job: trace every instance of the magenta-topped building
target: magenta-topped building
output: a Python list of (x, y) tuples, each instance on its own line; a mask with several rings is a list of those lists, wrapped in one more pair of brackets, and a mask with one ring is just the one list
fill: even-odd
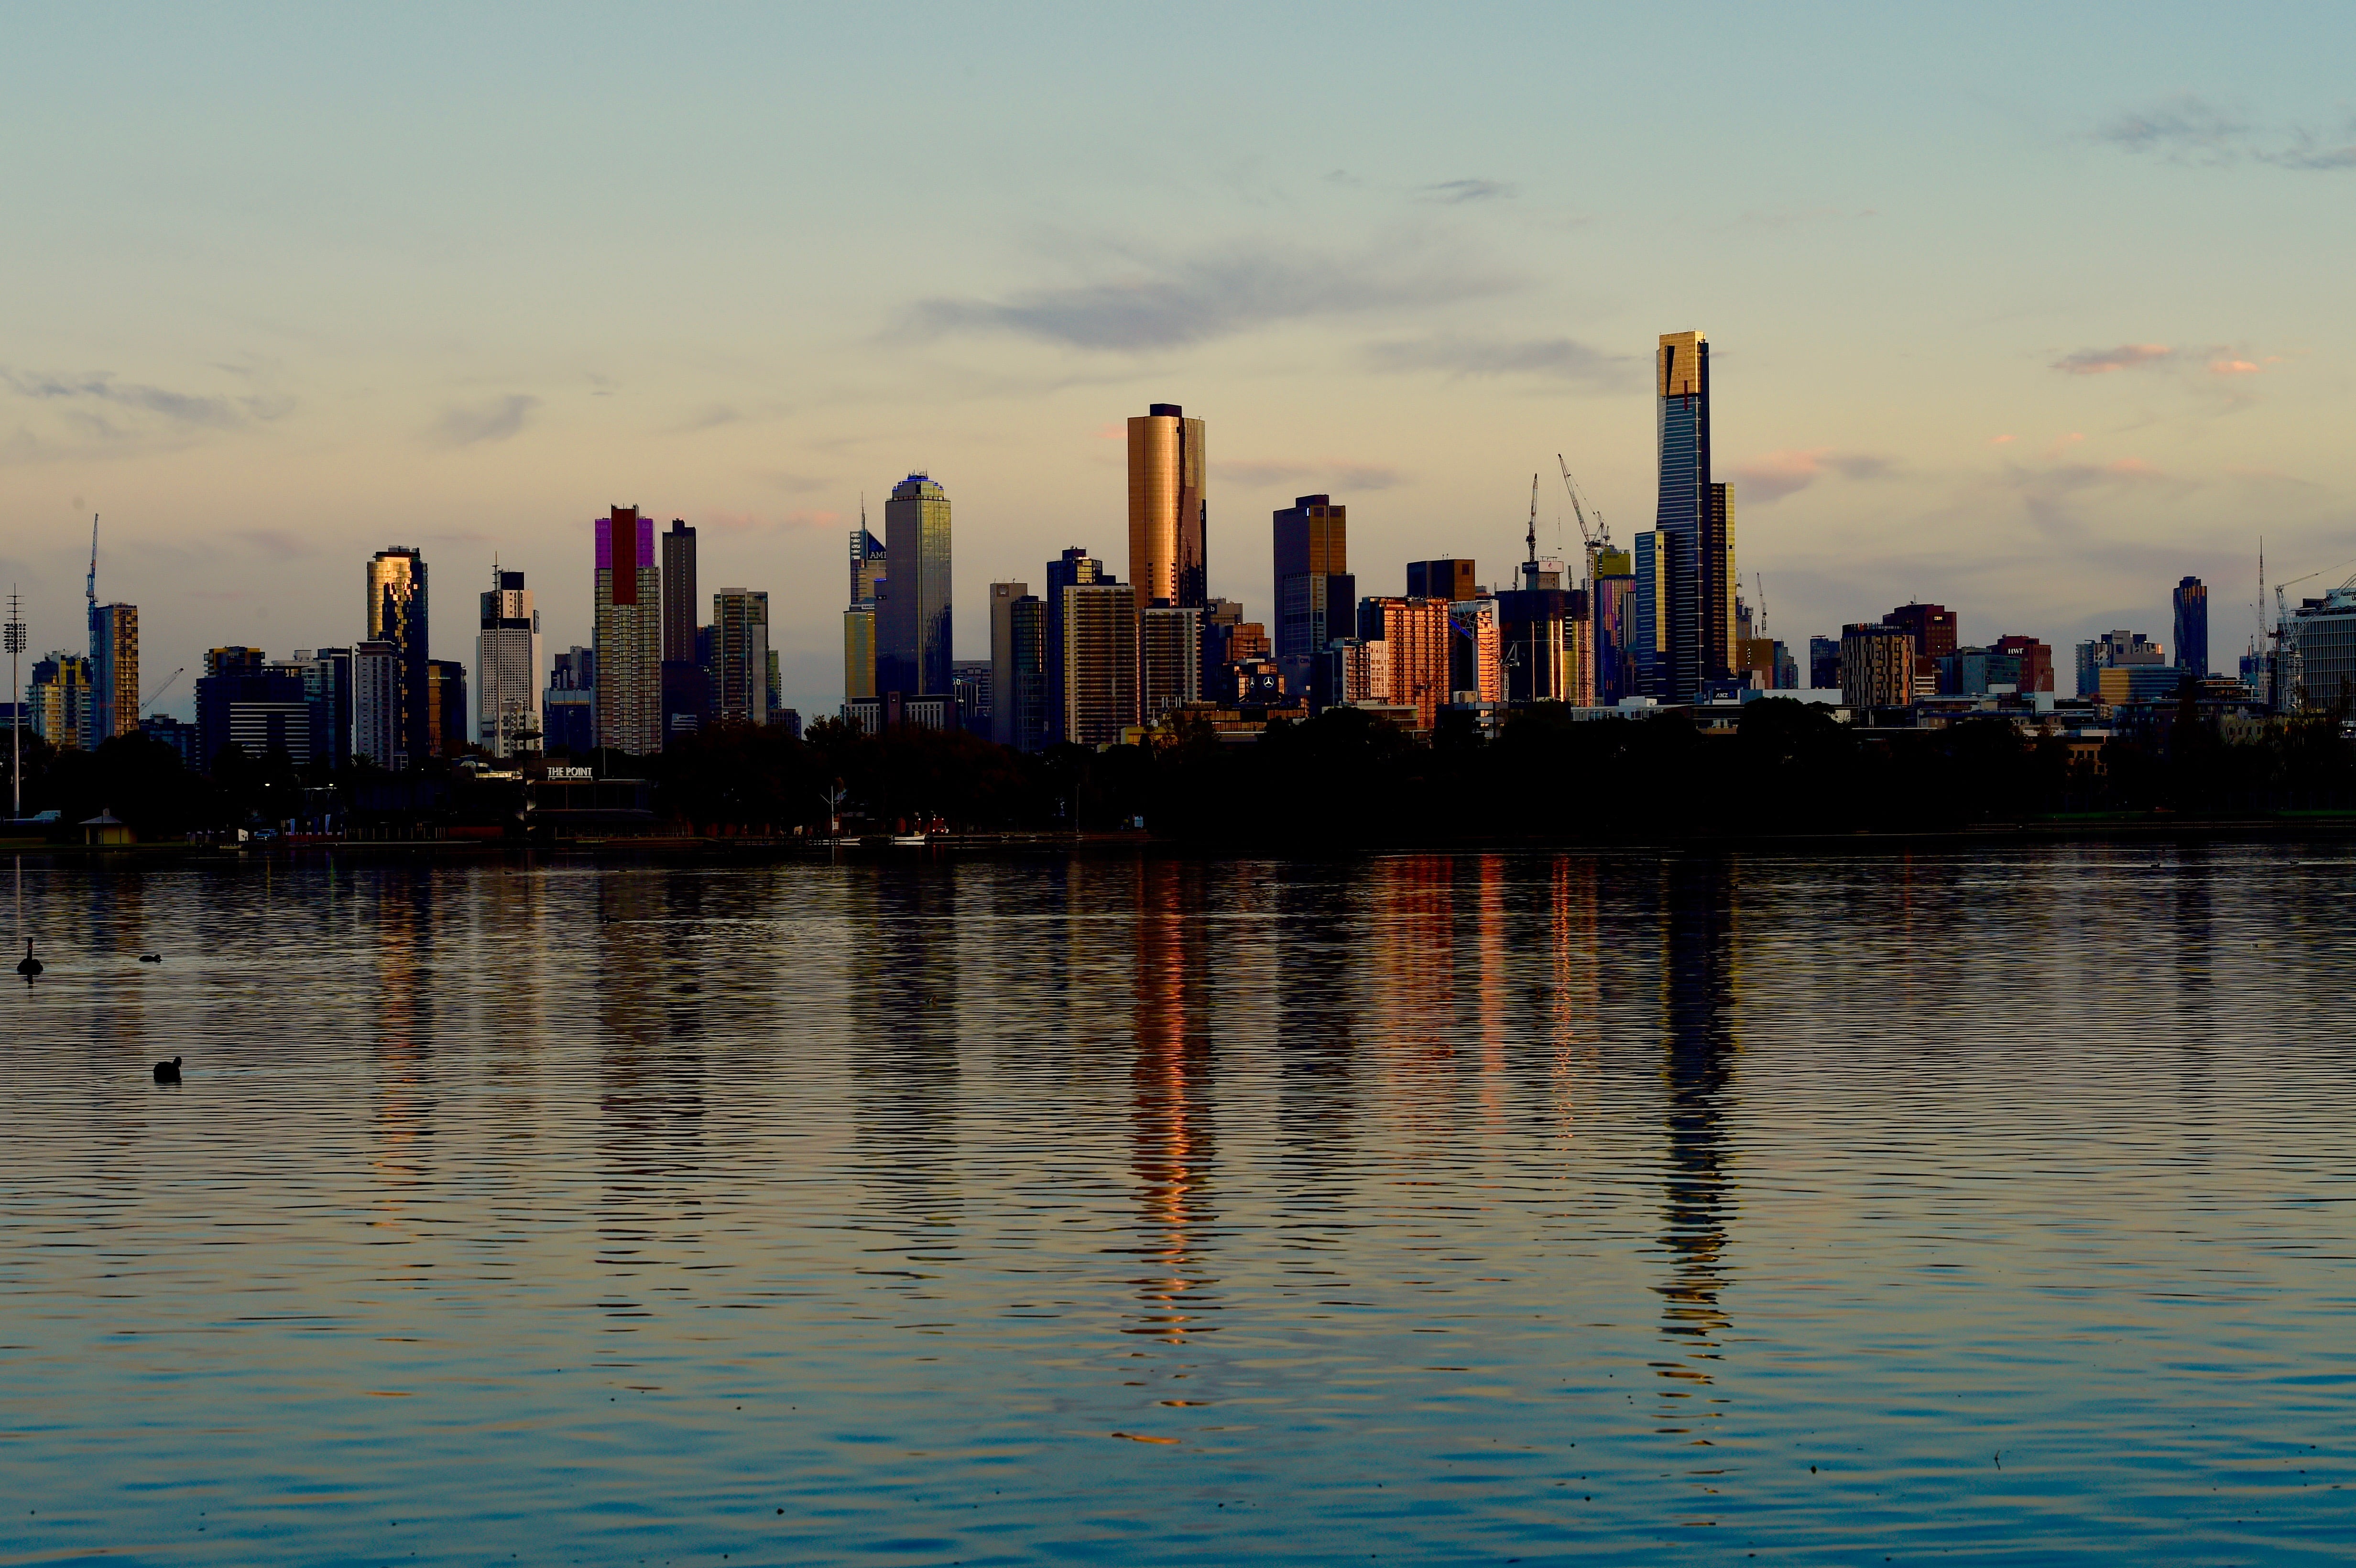
[(608, 517), (594, 521), (596, 544), (594, 623), (596, 744), (638, 756), (651, 755), (661, 749), (662, 598), (655, 553), (654, 524), (635, 507), (613, 507)]

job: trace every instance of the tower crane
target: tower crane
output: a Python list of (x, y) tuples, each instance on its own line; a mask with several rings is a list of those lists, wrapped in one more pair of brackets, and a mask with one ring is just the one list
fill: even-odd
[(147, 711), (186, 672), (186, 666), (173, 671), (139, 703), (138, 715), (144, 717)]
[[(1591, 584), (1596, 575), (1599, 553), (1612, 547), (1608, 525), (1600, 508), (1591, 507), (1579, 488), (1563, 455), (1558, 453), (1558, 464), (1563, 484), (1571, 502), (1584, 544), (1586, 579)], [(1594, 513), (1592, 527), (1588, 517), (1590, 509)]]

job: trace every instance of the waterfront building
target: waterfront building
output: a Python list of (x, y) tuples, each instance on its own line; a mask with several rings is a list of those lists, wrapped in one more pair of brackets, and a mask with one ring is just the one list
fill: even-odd
[(80, 749), (91, 730), (90, 712), (92, 698), (91, 663), (87, 656), (59, 650), (33, 662), (26, 699), (30, 729), (59, 750)]
[[(1658, 499), (1650, 555), (1656, 600), (1654, 667), (1648, 691), (1665, 701), (1683, 703), (1696, 700), (1705, 681), (1717, 675), (1708, 627), (1714, 623), (1705, 607), (1722, 602), (1731, 609), (1731, 586), (1718, 580), (1731, 576), (1731, 551), (1711, 554), (1720, 541), (1719, 494), (1713, 488), (1708, 340), (1700, 332), (1660, 335), (1656, 355)], [(1641, 597), (1646, 567), (1641, 534), (1638, 567)]]
[(492, 757), (504, 759), (541, 750), (542, 730), (539, 676), (541, 656), (540, 623), (532, 593), (525, 585), (525, 573), (494, 569), (494, 586), (480, 595), (476, 656), (477, 708), (474, 738)]
[(88, 709), (89, 745), (93, 749), (107, 739), (137, 731), (139, 713), (138, 688), (140, 669), (138, 613), (136, 605), (116, 603), (94, 606), (91, 612), (91, 693)]
[(595, 547), (594, 617), (594, 688), (597, 746), (640, 756), (659, 752), (663, 739), (660, 678), (662, 643), (660, 585), (652, 520), (634, 507), (613, 506), (607, 517), (594, 520)]
[(428, 710), (431, 720), (428, 741), (430, 756), (456, 757), (466, 752), (473, 725), (467, 696), (467, 685), (465, 664), (452, 660), (429, 660), (427, 667), (428, 687)]
[(2206, 677), (2211, 671), (2205, 583), (2199, 577), (2187, 575), (2180, 580), (2172, 595), (2174, 638), (2178, 666), (2199, 677)]
[(1840, 649), (1840, 686), (1846, 706), (1891, 708), (1909, 706), (1914, 694), (1915, 641), (1906, 628), (1886, 622), (1879, 624), (1852, 624), (1845, 626)]
[(767, 592), (737, 588), (721, 588), (712, 595), (711, 631), (711, 691), (712, 717), (722, 723), (766, 725), (769, 712), (769, 606)]
[(365, 639), (352, 645), (353, 716), (350, 744), (353, 755), (387, 771), (398, 769), (403, 750), (399, 726), (401, 672), (398, 649), (390, 642)]
[(594, 655), (592, 649), (576, 645), (553, 657), (550, 680), (542, 699), (543, 751), (551, 752), (562, 752), (573, 756), (585, 756), (595, 750)]
[(1436, 560), (1408, 562), (1406, 569), (1406, 595), (1410, 598), (1431, 598), (1451, 603), (1469, 601), (1478, 596), (1475, 560), (1469, 559), (1440, 558)]
[(943, 486), (925, 474), (916, 472), (895, 485), (886, 504), (886, 548), (893, 568), (876, 585), (876, 691), (949, 697), (951, 685), (951, 507)]
[(390, 643), (395, 650), (400, 678), (396, 697), (396, 754), (390, 765), (398, 772), (412, 756), (421, 761), (431, 753), (434, 718), (429, 700), (430, 624), (427, 569), (420, 549), (397, 546), (380, 550), (367, 567), (367, 639)]
[(1098, 577), (1091, 581), (1067, 582), (1055, 590), (1055, 626), (1060, 659), (1052, 676), (1058, 691), (1056, 740), (1086, 746), (1119, 742), (1125, 729), (1140, 722), (1139, 646), (1140, 620), (1134, 587)]
[(1273, 513), (1274, 582), (1276, 594), (1275, 657), (1289, 690), (1300, 695), (1311, 690), (1312, 667), (1329, 640), (1352, 634), (1355, 614), (1355, 581), (1348, 567), (1346, 508), (1322, 494), (1296, 497), (1294, 506)]
[(1205, 421), (1184, 417), (1180, 405), (1154, 403), (1146, 415), (1128, 419), (1129, 567), (1130, 581), (1141, 610), (1159, 603), (1200, 609), (1207, 598)]
[(1156, 604), (1141, 609), (1138, 634), (1139, 681), (1141, 721), (1150, 724), (1157, 723), (1174, 708), (1199, 700), (1202, 695), (1203, 637), (1201, 607)]

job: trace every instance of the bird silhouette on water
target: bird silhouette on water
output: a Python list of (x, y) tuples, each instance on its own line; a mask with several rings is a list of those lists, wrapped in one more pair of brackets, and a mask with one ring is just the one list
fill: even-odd
[(153, 1068), (154, 1081), (158, 1083), (177, 1084), (182, 1082), (181, 1070), (182, 1058), (176, 1056), (172, 1061), (157, 1062)]
[(34, 955), (32, 940), (29, 936), (27, 940), (26, 955), (16, 967), (16, 972), (28, 979), (43, 972), (44, 966)]
[(163, 961), (160, 954), (151, 954), (141, 955), (138, 961), (148, 964), (159, 964)]

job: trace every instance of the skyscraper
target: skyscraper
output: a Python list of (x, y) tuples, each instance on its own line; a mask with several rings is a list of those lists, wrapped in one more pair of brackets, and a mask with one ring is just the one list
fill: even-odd
[(465, 664), (455, 660), (428, 660), (427, 667), (428, 711), (431, 721), (429, 739), (430, 755), (455, 757), (464, 752), (471, 727)]
[(1065, 703), (1065, 588), (1108, 581), (1101, 563), (1081, 547), (1070, 547), (1045, 566), (1045, 594), (1044, 657), (1047, 732), (1051, 740), (1061, 741), (1071, 739)]
[(1158, 603), (1200, 608), (1207, 598), (1205, 423), (1201, 419), (1186, 419), (1180, 405), (1155, 403), (1145, 416), (1132, 416), (1127, 421), (1130, 581), (1141, 609)]
[(876, 596), (886, 560), (884, 544), (867, 530), (863, 504), (861, 524), (850, 533), (850, 599), (843, 622), (844, 690), (846, 702), (876, 696)]
[(1331, 638), (1354, 635), (1356, 601), (1355, 583), (1347, 562), (1346, 507), (1333, 504), (1328, 495), (1297, 496), (1294, 507), (1273, 512), (1274, 584), (1277, 600), (1275, 656), (1289, 692), (1307, 694), (1318, 656)]
[(1844, 626), (1840, 650), (1840, 678), (1844, 703), (1849, 707), (1890, 708), (1908, 706), (1912, 699), (1915, 662), (1914, 639), (1901, 627), (1886, 622), (1882, 624), (1851, 624)]
[(2205, 584), (2196, 576), (2182, 577), (2173, 594), (2174, 620), (2173, 633), (2178, 666), (2198, 678), (2204, 678), (2210, 674), (2209, 645)]
[(1589, 594), (1592, 643), (1591, 702), (1601, 706), (1614, 706), (1623, 698), (1639, 694), (1633, 670), (1636, 581), (1632, 554), (1626, 550), (1608, 547), (1594, 551)]
[(305, 697), (309, 711), (311, 756), (316, 761), (325, 761), (339, 773), (350, 765), (353, 720), (353, 658), (350, 647), (324, 647), (296, 652), (294, 657), (302, 669)]
[(696, 660), (697, 603), (697, 529), (676, 518), (660, 539), (662, 618), (662, 660), (666, 663), (680, 662), (692, 663)]
[(650, 755), (661, 750), (661, 608), (652, 521), (633, 507), (615, 506), (606, 517), (595, 519), (594, 638), (597, 745), (637, 755)]
[(1060, 689), (1061, 730), (1056, 739), (1087, 746), (1119, 742), (1125, 728), (1139, 721), (1139, 639), (1141, 621), (1133, 586), (1101, 580), (1068, 583), (1058, 590), (1061, 667), (1053, 676)]
[(1882, 624), (1901, 628), (1908, 634), (1916, 657), (1913, 677), (1920, 691), (1926, 686), (1935, 691), (1938, 661), (1955, 653), (1959, 643), (1957, 615), (1942, 604), (1917, 603), (1900, 606), (1884, 616)]
[(139, 641), (137, 607), (127, 603), (117, 603), (96, 606), (91, 613), (90, 733), (88, 743), (93, 748), (112, 737), (134, 732), (138, 729)]
[(426, 563), (414, 547), (388, 547), (372, 557), (368, 568), (368, 640), (391, 643), (397, 663), (394, 723), (395, 754), (386, 765), (396, 770), (432, 755), (434, 721), (429, 697), (429, 604)]
[(1472, 559), (1440, 558), (1436, 560), (1408, 562), (1406, 569), (1406, 594), (1411, 598), (1433, 598), (1453, 603), (1469, 601), (1475, 597), (1476, 564)]
[(951, 507), (943, 487), (925, 474), (916, 472), (895, 485), (886, 504), (886, 551), (893, 567), (877, 586), (876, 636), (876, 692), (948, 697), (951, 689)]
[(1440, 598), (1384, 597), (1368, 597), (1359, 603), (1357, 634), (1363, 645), (1385, 644), (1388, 677), (1378, 700), (1417, 709), (1416, 729), (1429, 731), (1435, 726), (1440, 708), (1451, 699), (1451, 675), (1450, 602)]
[(540, 683), (541, 639), (538, 614), (523, 572), (500, 571), (495, 565), (493, 588), (481, 593), (476, 666), (477, 706), (475, 740), (494, 757), (506, 758), (541, 750), (542, 733)]
[(1202, 611), (1199, 607), (1152, 605), (1141, 610), (1138, 640), (1140, 716), (1143, 722), (1156, 723), (1175, 708), (1201, 697)]
[(739, 588), (723, 588), (712, 598), (712, 709), (715, 720), (723, 722), (759, 725), (767, 723), (768, 593)]
[(991, 639), (991, 739), (998, 744), (1023, 751), (1037, 751), (1045, 741), (1044, 604), (1023, 582), (995, 582), (990, 585)]
[(352, 689), (351, 753), (380, 768), (392, 770), (402, 751), (399, 731), (401, 673), (398, 651), (391, 642), (365, 639), (354, 645), (351, 651)]
[(1706, 681), (1725, 680), (1742, 667), (1738, 646), (1740, 637), (1738, 592), (1739, 581), (1735, 564), (1735, 523), (1734, 502), (1730, 485), (1714, 481), (1709, 486), (1698, 555), (1701, 631), (1703, 641), (1702, 678)]
[[(1715, 574), (1730, 572), (1731, 558), (1706, 559), (1718, 531), (1712, 478), (1708, 346), (1705, 334), (1661, 334), (1656, 356), (1658, 491), (1652, 567), (1665, 623), (1657, 627), (1652, 693), (1670, 702), (1695, 701), (1711, 673), (1703, 608), (1719, 596)], [(1641, 602), (1645, 565), (1641, 536), (1638, 566)], [(1723, 593), (1730, 605), (1730, 585)]]

